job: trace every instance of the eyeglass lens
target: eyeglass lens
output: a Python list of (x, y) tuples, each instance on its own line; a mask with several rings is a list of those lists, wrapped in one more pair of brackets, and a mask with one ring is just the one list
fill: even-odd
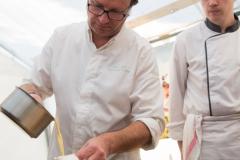
[[(125, 15), (115, 12), (110, 12), (112, 11), (108, 12), (108, 15), (110, 19), (117, 20), (122, 20), (124, 16)], [(104, 10), (95, 6), (91, 5), (89, 5), (89, 11), (93, 13), (94, 14), (98, 15), (102, 15), (104, 11)]]

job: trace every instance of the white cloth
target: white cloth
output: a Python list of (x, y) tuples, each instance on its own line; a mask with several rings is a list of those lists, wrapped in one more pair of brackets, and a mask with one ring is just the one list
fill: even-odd
[[(57, 109), (56, 117), (58, 122), (63, 139), (65, 152), (67, 154), (71, 154), (77, 151), (90, 139), (106, 132), (118, 131), (126, 127), (133, 122), (140, 121), (146, 124), (150, 131), (152, 136), (152, 143), (145, 145), (143, 148), (147, 150), (156, 147), (160, 136), (163, 132), (165, 128), (163, 105), (163, 92), (160, 86), (159, 73), (154, 51), (148, 41), (138, 35), (130, 29), (124, 26), (119, 33), (112, 38), (105, 46), (97, 49), (92, 41), (91, 30), (86, 22), (82, 22), (77, 24), (73, 24), (56, 29), (53, 35), (43, 49), (42, 53), (35, 62), (30, 79), (25, 79), (23, 83), (31, 83), (37, 86), (44, 98), (55, 94)], [(57, 139), (56, 127), (54, 128), (50, 142), (48, 160), (51, 160), (60, 155)], [(107, 156), (107, 160), (113, 159), (116, 160), (136, 160), (140, 159), (140, 155), (139, 151), (114, 154)]]
[(214, 160), (212, 159), (221, 160), (239, 160), (240, 154), (240, 131), (239, 133), (240, 127), (240, 121), (239, 119), (240, 115), (238, 114), (223, 116), (204, 116), (198, 115), (188, 114), (184, 128), (184, 132), (183, 145), (182, 147), (184, 160)]
[[(183, 129), (186, 117), (189, 114), (208, 116), (209, 115), (209, 108), (207, 88), (207, 79), (205, 53), (205, 40), (210, 37), (219, 33), (210, 30), (203, 22), (183, 32), (177, 36), (173, 50), (172, 60), (170, 74), (169, 119), (169, 123), (166, 127), (170, 130), (168, 136), (173, 139), (181, 141), (183, 138)], [(240, 68), (240, 28), (236, 32), (228, 33), (209, 39), (207, 42), (210, 92), (211, 100), (212, 112), (214, 116), (229, 115), (239, 113), (240, 109), (240, 76), (239, 72)]]
[(202, 116), (200, 115), (188, 114), (184, 127), (183, 145), (182, 148), (183, 160), (199, 160), (200, 156), (201, 149), (202, 135), (202, 125), (201, 127), (202, 120)]
[(235, 115), (217, 116), (205, 116), (203, 117), (202, 126), (202, 136), (200, 160), (239, 160), (240, 154), (240, 131), (239, 133), (240, 127), (240, 114), (233, 114)]
[(59, 158), (54, 158), (54, 160), (79, 160), (78, 157), (77, 157), (73, 154), (65, 156), (63, 156), (57, 157)]

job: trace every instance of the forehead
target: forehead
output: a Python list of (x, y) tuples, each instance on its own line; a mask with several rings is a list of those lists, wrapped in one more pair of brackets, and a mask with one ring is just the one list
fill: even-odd
[(130, 5), (131, 0), (89, 0), (89, 2), (99, 5), (105, 8), (106, 9), (125, 9), (131, 6)]

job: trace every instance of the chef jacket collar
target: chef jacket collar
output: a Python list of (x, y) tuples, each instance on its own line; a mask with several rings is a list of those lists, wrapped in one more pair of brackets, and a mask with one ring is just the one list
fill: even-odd
[[(234, 14), (234, 17), (236, 21), (236, 23), (231, 26), (227, 27), (225, 31), (226, 33), (229, 32), (234, 32), (238, 30), (240, 23), (240, 22), (237, 16)], [(213, 23), (207, 18), (206, 17), (205, 23), (208, 28), (213, 31), (221, 33), (221, 28)]]
[[(127, 26), (123, 25), (120, 31), (110, 39), (110, 41), (114, 41), (118, 39), (119, 36), (123, 33), (126, 28), (126, 27)], [(88, 24), (88, 22), (86, 28), (87, 26), (86, 30), (87, 28), (88, 37), (90, 42), (93, 42), (92, 37), (92, 32)]]

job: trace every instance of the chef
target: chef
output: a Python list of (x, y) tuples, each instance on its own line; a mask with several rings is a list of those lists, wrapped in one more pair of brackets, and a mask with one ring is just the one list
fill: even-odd
[(177, 141), (184, 160), (195, 160), (199, 159), (204, 160), (237, 160), (240, 156), (240, 64), (240, 36), (239, 21), (237, 16), (233, 14), (233, 8), (235, 0), (200, 0), (206, 17), (205, 21), (183, 32), (177, 36), (173, 50), (172, 61), (170, 75), (170, 122), (167, 126), (169, 130), (168, 136)]
[(60, 159), (81, 160), (85, 159), (92, 160), (140, 160), (139, 147), (147, 150), (155, 148), (165, 128), (163, 105), (163, 93), (160, 86), (159, 73), (155, 55), (153, 49), (147, 40), (141, 37), (124, 25), (127, 18), (132, 7), (139, 2), (136, 0), (88, 0), (87, 7), (88, 21), (69, 25), (57, 28), (52, 36), (44, 47), (41, 54), (36, 61), (29, 79), (25, 79), (22, 88), (29, 93), (40, 102), (54, 94), (57, 107), (56, 116), (62, 136), (66, 156), (58, 157), (61, 155), (58, 145), (56, 127), (54, 128), (50, 142), (48, 160)]

